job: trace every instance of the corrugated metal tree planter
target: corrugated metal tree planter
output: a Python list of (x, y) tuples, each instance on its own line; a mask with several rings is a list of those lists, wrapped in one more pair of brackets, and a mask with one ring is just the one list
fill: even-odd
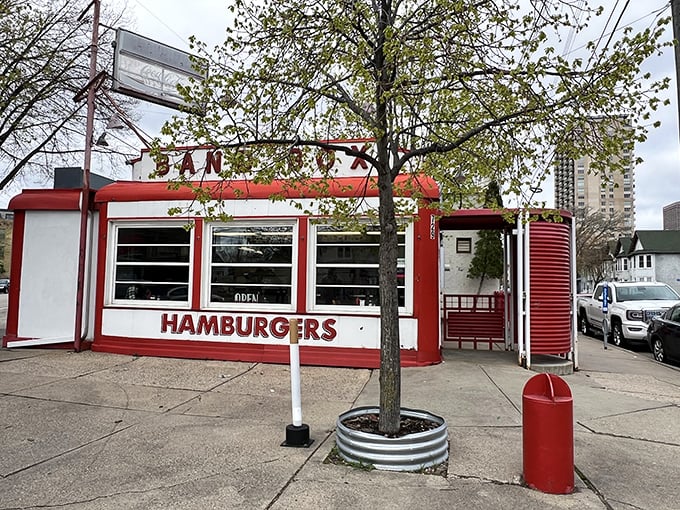
[(396, 437), (386, 437), (382, 435), (352, 429), (345, 425), (344, 421), (364, 415), (379, 413), (379, 407), (369, 406), (356, 408), (340, 415), (337, 420), (336, 439), (338, 453), (345, 461), (365, 465), (372, 465), (375, 469), (394, 471), (417, 471), (441, 464), (448, 459), (448, 435), (447, 426), (444, 419), (425, 411), (401, 408), (401, 416), (432, 421), (438, 426), (422, 432), (411, 433)]

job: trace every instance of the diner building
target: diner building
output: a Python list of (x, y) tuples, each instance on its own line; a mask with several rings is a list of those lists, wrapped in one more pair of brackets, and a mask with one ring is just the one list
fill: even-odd
[[(363, 160), (339, 153), (310, 161), (334, 173), (327, 186), (319, 186), (320, 177), (294, 187), (283, 181), (260, 184), (251, 179), (225, 180), (221, 177), (222, 153), (209, 147), (178, 148), (158, 162), (145, 149), (133, 165), (132, 180), (105, 184), (91, 191), (86, 254), (79, 253), (81, 189), (73, 188), (26, 190), (11, 200), (9, 207), (15, 214), (8, 318), (3, 347), (59, 345), (73, 348), (75, 318), (82, 314), (82, 345), (96, 351), (124, 354), (275, 363), (288, 363), (290, 319), (298, 319), (301, 364), (378, 368), (380, 357), (380, 306), (378, 271), (378, 249), (381, 233), (368, 211), (378, 209), (378, 189)], [(462, 211), (442, 218), (438, 211), (439, 187), (429, 176), (405, 173), (395, 180), (395, 196), (406, 212), (398, 223), (398, 298), (402, 366), (421, 366), (440, 362), (444, 343), (473, 332), (475, 346), (517, 350), (519, 362), (530, 362), (531, 353), (546, 353), (576, 359), (572, 310), (572, 227), (568, 213), (559, 220), (526, 221), (526, 215), (485, 211)], [(484, 305), (445, 307), (447, 293), (443, 287), (445, 268), (440, 229), (496, 228), (504, 234), (507, 273), (502, 290)], [(324, 196), (357, 201), (359, 224), (354, 227), (339, 226), (325, 215), (319, 203)], [(169, 180), (181, 174), (205, 191), (229, 219), (211, 221), (199, 212), (195, 193), (190, 187), (169, 185)], [(78, 303), (78, 259), (85, 256), (83, 303)], [(495, 336), (477, 332), (476, 325), (490, 319), (494, 311)], [(369, 151), (370, 140), (350, 140), (337, 143)], [(533, 228), (538, 244), (530, 243)]]

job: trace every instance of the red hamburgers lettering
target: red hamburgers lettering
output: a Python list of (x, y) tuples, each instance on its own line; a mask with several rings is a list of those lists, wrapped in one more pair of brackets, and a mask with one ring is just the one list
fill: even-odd
[[(196, 316), (191, 314), (161, 313), (160, 332), (176, 335), (204, 335), (247, 338), (271, 338), (279, 340), (285, 339), (289, 333), (289, 322), (287, 317), (278, 317), (270, 318), (261, 316), (217, 315), (200, 314)], [(306, 340), (332, 342), (337, 336), (336, 319), (327, 318), (322, 320), (312, 317), (299, 319), (298, 326), (301, 339)]]

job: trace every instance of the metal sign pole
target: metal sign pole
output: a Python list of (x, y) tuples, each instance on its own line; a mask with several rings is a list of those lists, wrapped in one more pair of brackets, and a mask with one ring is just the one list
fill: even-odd
[[(74, 341), (74, 351), (79, 353), (82, 347), (83, 333), (83, 310), (85, 306), (84, 299), (90, 295), (84, 291), (90, 282), (85, 280), (86, 276), (85, 268), (88, 248), (88, 224), (90, 204), (90, 173), (92, 149), (92, 144), (95, 110), (96, 75), (99, 21), (100, 15), (100, 0), (93, 0), (88, 6), (81, 16), (94, 4), (90, 53), (89, 80), (87, 94), (87, 108), (85, 146), (80, 209), (80, 229), (75, 312)], [(85, 317), (85, 321), (89, 321), (89, 317)]]
[(609, 287), (606, 281), (604, 283), (602, 294), (602, 301), (603, 323), (603, 345), (605, 350), (607, 349), (608, 337), (608, 324), (607, 317), (608, 313), (609, 295)]

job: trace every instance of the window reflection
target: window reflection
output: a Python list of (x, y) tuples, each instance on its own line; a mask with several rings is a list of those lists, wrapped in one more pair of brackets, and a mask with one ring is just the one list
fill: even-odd
[(117, 226), (116, 231), (114, 286), (114, 300), (168, 300), (188, 302), (190, 274), (190, 232), (182, 226), (171, 227), (165, 226), (156, 227), (146, 226)]
[(244, 303), (253, 303), (292, 304), (293, 234), (293, 225), (256, 224), (236, 221), (226, 226), (213, 226), (212, 233), (210, 280), (211, 290), (211, 302)]
[[(316, 242), (315, 305), (366, 306), (376, 306), (380, 304), (379, 290), (378, 257), (380, 234), (378, 226), (367, 224), (364, 231), (347, 231), (335, 226), (319, 225), (316, 230)], [(405, 229), (403, 225), (398, 235), (398, 259), (397, 278), (399, 306), (404, 306), (405, 300)]]

